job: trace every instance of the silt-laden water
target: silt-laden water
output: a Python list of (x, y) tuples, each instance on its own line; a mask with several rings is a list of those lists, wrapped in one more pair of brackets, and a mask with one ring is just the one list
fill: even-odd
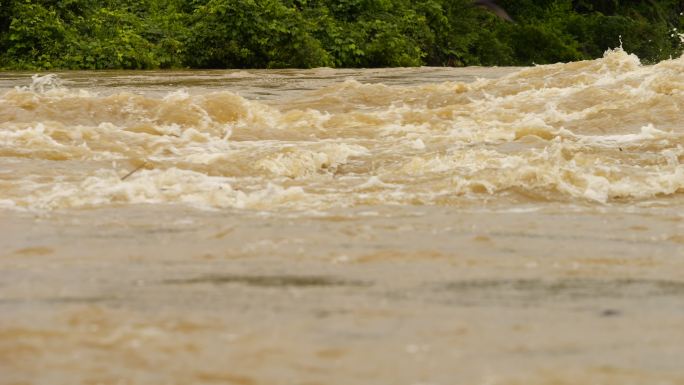
[(634, 56), (615, 49), (599, 60), (525, 68), (439, 68), (348, 70), (327, 69), (238, 71), (0, 73), (0, 316), (0, 384), (495, 384), (684, 384), (684, 69), (684, 58), (645, 66)]

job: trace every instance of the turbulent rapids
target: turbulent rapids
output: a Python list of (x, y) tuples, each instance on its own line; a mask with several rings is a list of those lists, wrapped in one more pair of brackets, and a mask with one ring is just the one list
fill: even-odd
[(597, 60), (513, 70), (498, 78), (410, 85), (370, 84), (351, 79), (268, 100), (245, 97), (230, 88), (205, 90), (181, 89), (161, 95), (143, 92), (88, 90), (63, 86), (56, 75), (34, 76), (32, 84), (10, 88), (0, 96), (0, 207), (37, 211), (138, 203), (177, 203), (209, 208), (244, 208), (261, 210), (338, 208), (384, 204), (433, 205), (465, 205), (484, 200), (514, 203), (544, 201), (596, 203), (641, 202), (654, 199), (668, 199), (684, 192), (684, 59), (680, 58), (649, 66), (641, 65), (638, 58), (618, 49)]
[(684, 57), (649, 66), (621, 50), (611, 50), (598, 60), (524, 68), (427, 68), (137, 72), (67, 72), (55, 74), (0, 73), (0, 384), (90, 385), (95, 384), (469, 385), (684, 384), (684, 120)]

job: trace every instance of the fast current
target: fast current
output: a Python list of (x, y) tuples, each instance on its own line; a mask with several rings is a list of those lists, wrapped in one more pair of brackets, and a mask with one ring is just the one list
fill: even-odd
[[(104, 72), (81, 75), (95, 79), (110, 77), (108, 84), (68, 82), (68, 75), (15, 75), (0, 82), (0, 207), (32, 211), (126, 205), (169, 203), (205, 208), (229, 208), (267, 210), (320, 210), (378, 205), (470, 206), (483, 204), (507, 205), (554, 202), (585, 204), (669, 204), (680, 200), (684, 187), (684, 58), (669, 60), (653, 65), (642, 65), (638, 58), (617, 48), (598, 60), (512, 69), (490, 69), (462, 81), (431, 81), (431, 68), (397, 70), (410, 80), (399, 84), (383, 84), (382, 71), (375, 71), (376, 78), (364, 82), (362, 70), (349, 76), (326, 69), (308, 71), (201, 73), (194, 82), (175, 84), (173, 74), (164, 75), (170, 87), (147, 87), (141, 79), (135, 87), (120, 87), (114, 75)], [(255, 84), (266, 78), (279, 80), (281, 89), (260, 96), (258, 90), (230, 86), (230, 80)]]
[(471, 385), (684, 384), (684, 57), (647, 65), (619, 48), (596, 60), (521, 68), (439, 68), (96, 72), (0, 73), (0, 384), (71, 385), (87, 384), (398, 385)]

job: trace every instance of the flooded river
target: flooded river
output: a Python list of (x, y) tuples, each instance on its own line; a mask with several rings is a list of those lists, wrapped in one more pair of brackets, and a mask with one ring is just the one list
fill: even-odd
[(643, 66), (637, 57), (615, 49), (599, 60), (525, 68), (428, 68), (356, 70), (249, 70), (237, 71), (0, 73), (0, 384), (128, 384), (467, 385), (684, 384), (684, 58)]

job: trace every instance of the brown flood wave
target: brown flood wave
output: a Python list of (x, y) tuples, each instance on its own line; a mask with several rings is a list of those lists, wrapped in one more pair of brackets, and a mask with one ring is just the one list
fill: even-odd
[(266, 101), (248, 99), (229, 89), (202, 91), (179, 89), (162, 96), (141, 92), (103, 92), (64, 88), (55, 75), (34, 76), (32, 84), (7, 91), (0, 98), (0, 206), (37, 210), (136, 203), (179, 203), (212, 208), (288, 209), (320, 209), (380, 204), (459, 205), (484, 199), (602, 203), (664, 199), (684, 192), (684, 127), (681, 112), (684, 108), (684, 59), (680, 58), (649, 66), (640, 65), (638, 58), (617, 49), (598, 60), (525, 68), (498, 78), (404, 86), (364, 83), (352, 79)]

